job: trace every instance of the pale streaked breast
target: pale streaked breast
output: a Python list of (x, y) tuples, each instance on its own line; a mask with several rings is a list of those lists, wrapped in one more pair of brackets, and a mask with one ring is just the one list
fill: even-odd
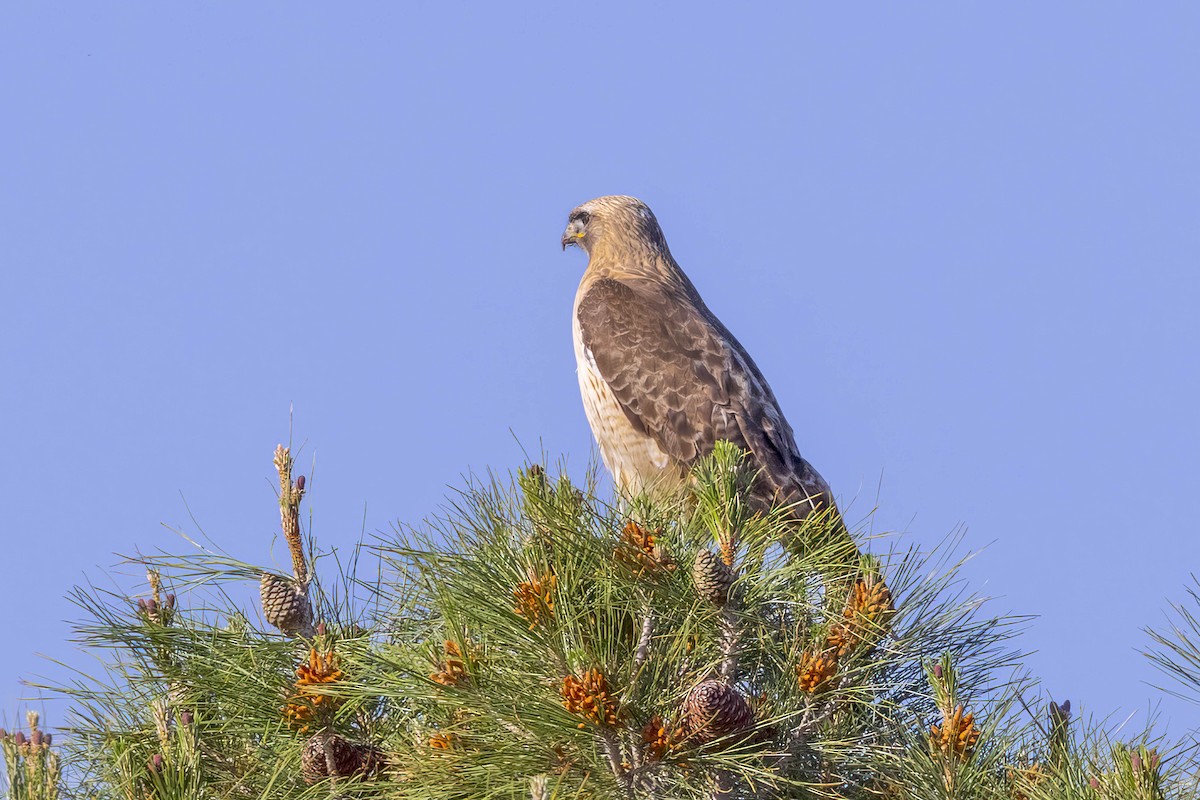
[(585, 412), (599, 447), (603, 461), (611, 473), (618, 488), (632, 494), (654, 488), (676, 487), (681, 481), (680, 472), (652, 439), (634, 428), (589, 353), (584, 346), (577, 313), (572, 314), (574, 346), (577, 364), (577, 373)]

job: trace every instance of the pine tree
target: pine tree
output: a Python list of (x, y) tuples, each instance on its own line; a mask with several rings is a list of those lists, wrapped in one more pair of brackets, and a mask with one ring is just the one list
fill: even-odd
[[(675, 501), (598, 497), (591, 479), (581, 488), (536, 466), (466, 487), (445, 516), (420, 530), (399, 529), (343, 563), (318, 553), (302, 533), (300, 506), (307, 490), (287, 447), (276, 450), (282, 531), (292, 559), (292, 575), (283, 575), (204, 549), (188, 556), (141, 559), (149, 580), (143, 597), (126, 597), (84, 586), (73, 597), (88, 617), (76, 633), (105, 663), (101, 674), (58, 689), (73, 701), (66, 742), (51, 750), (49, 736), (0, 733), (15, 800), (69, 797), (130, 800), (355, 797), (481, 800), (485, 798), (754, 798), (1110, 800), (1196, 797), (1180, 753), (1147, 736), (1119, 743), (1099, 726), (1072, 718), (1070, 704), (1039, 700), (1036, 684), (1022, 674), (1014, 640), (1023, 620), (989, 615), (958, 577), (952, 542), (928, 554), (881, 537), (861, 543), (876, 554), (848, 558), (821, 518), (798, 527), (784, 508), (763, 517), (745, 502), (753, 476), (739, 450), (723, 444), (696, 468), (688, 495)], [(261, 604), (248, 612), (238, 593)]]

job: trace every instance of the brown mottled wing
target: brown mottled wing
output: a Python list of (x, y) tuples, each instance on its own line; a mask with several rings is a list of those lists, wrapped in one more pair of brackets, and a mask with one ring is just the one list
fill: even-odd
[(790, 428), (764, 378), (739, 343), (698, 299), (671, 295), (658, 283), (606, 278), (593, 283), (579, 303), (578, 316), (584, 347), (635, 429), (651, 437), (666, 454), (686, 468), (711, 451), (716, 441), (726, 439), (751, 451), (761, 471), (762, 488), (772, 501), (798, 502), (808, 496), (831, 502), (827, 484), (798, 453)]

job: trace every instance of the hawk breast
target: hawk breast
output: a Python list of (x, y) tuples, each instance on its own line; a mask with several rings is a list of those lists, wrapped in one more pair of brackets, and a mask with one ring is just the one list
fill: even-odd
[(605, 465), (612, 475), (617, 486), (630, 493), (636, 493), (670, 481), (667, 476), (671, 475), (671, 459), (646, 432), (635, 427), (597, 366), (594, 355), (584, 343), (578, 313), (573, 315), (573, 336), (578, 378), (585, 413), (596, 440)]

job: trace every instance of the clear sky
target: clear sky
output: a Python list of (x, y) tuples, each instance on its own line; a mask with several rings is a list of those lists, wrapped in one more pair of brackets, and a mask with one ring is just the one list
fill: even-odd
[[(967, 575), (1003, 611), (1040, 615), (1024, 642), (1048, 690), (1097, 714), (1147, 712), (1158, 675), (1137, 650), (1200, 563), (1199, 493), (1200, 12), (1196, 3), (776, 4), (735, 11), (732, 4), (280, 3), (243, 4), (4, 3), (0, 12), (0, 585), (8, 602), (0, 706), (11, 725), (23, 693), (18, 678), (52, 671), (36, 652), (68, 660), (66, 591), (133, 550), (183, 547), (160, 523), (196, 530), (187, 508), (216, 542), (248, 562), (286, 564), (272, 491), (271, 449), (287, 437), (291, 403), (302, 451), (317, 535), (329, 546), (430, 515), (466, 470), (517, 466), (524, 445), (564, 454), (580, 474), (593, 448), (575, 380), (568, 317), (584, 256), (558, 249), (567, 211), (597, 194), (637, 194), (654, 207), (679, 262), (765, 371), (796, 430), (801, 450), (857, 510), (867, 511), (883, 478), (877, 522), (932, 545), (961, 522), (979, 555)], [(1200, 710), (1166, 697), (1161, 710), (1177, 726), (1200, 726)]]

